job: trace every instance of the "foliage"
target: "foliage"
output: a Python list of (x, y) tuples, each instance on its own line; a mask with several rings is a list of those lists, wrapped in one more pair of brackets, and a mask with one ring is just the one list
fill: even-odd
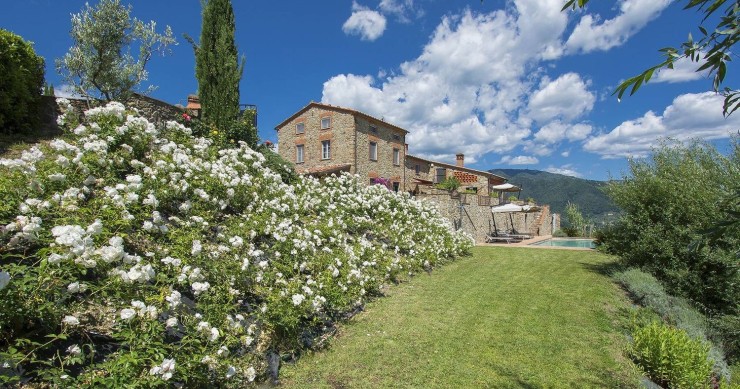
[(564, 227), (563, 229), (569, 237), (573, 237), (584, 236), (586, 235), (585, 231), (587, 226), (587, 222), (583, 216), (578, 205), (569, 201), (565, 209), (564, 221), (566, 221), (569, 227)]
[(299, 181), (299, 176), (295, 169), (295, 165), (285, 160), (280, 154), (265, 146), (261, 146), (256, 149), (265, 157), (265, 166), (274, 172), (280, 175), (283, 183), (288, 184), (297, 184)]
[(690, 245), (699, 239), (705, 230), (723, 218), (722, 200), (731, 195), (731, 190), (740, 180), (740, 148), (735, 141), (733, 152), (730, 156), (722, 156), (711, 146), (701, 143), (694, 143), (688, 146), (672, 143), (668, 143), (655, 150), (650, 160), (630, 160), (630, 174), (621, 180), (609, 182), (607, 193), (625, 212), (613, 228), (603, 232), (601, 247), (608, 252), (621, 256), (626, 265), (638, 267), (651, 273), (663, 283), (671, 294), (687, 297), (708, 314), (737, 314), (740, 300), (740, 274), (735, 250), (740, 243), (738, 228), (697, 249)]
[(706, 317), (699, 312), (683, 298), (668, 295), (658, 280), (648, 273), (633, 268), (615, 273), (612, 277), (625, 288), (635, 302), (656, 313), (661, 320), (684, 331), (693, 339), (699, 339), (710, 344), (710, 356), (714, 361), (713, 372), (716, 377), (729, 377), (729, 372), (722, 346), (723, 338), (710, 331)]
[(457, 190), (461, 185), (460, 181), (457, 178), (453, 177), (449, 177), (437, 185), (438, 188), (446, 190), (451, 191)]
[[(736, 363), (740, 362), (740, 315), (723, 315), (713, 318), (710, 322), (714, 337), (719, 341), (725, 353), (728, 363)], [(740, 379), (739, 375), (736, 379)]]
[(691, 339), (686, 332), (654, 321), (650, 325), (637, 329), (633, 334), (634, 342), (631, 350), (631, 354), (635, 361), (648, 375), (652, 380), (665, 387), (678, 389), (685, 388), (700, 388), (709, 386), (712, 363), (708, 358), (708, 346), (700, 341)]
[(239, 84), (243, 73), (244, 59), (239, 60), (238, 53), (234, 38), (235, 30), (235, 22), (233, 8), (230, 0), (208, 0), (203, 2), (203, 6), (200, 42), (196, 45), (192, 38), (185, 36), (194, 47), (196, 63), (196, 77), (198, 81), (198, 93), (201, 104), (203, 119), (222, 131), (231, 127), (239, 114), (240, 97)]
[(633, 300), (637, 303), (653, 309), (662, 316), (668, 312), (668, 296), (659, 281), (650, 274), (635, 268), (624, 271), (618, 272), (613, 275), (614, 280), (621, 284), (630, 294)]
[(559, 230), (555, 230), (552, 235), (554, 237), (568, 237), (568, 234), (564, 231), (561, 229), (557, 229)]
[(371, 179), (371, 183), (374, 185), (379, 185), (385, 187), (385, 188), (390, 190), (392, 188), (392, 184), (390, 179), (381, 177), (379, 177)]
[[(713, 77), (713, 89), (719, 92), (727, 73), (727, 64), (731, 59), (733, 45), (740, 39), (740, 7), (735, 1), (719, 0), (687, 0), (685, 10), (694, 9), (701, 12), (704, 16), (698, 28), (702, 36), (697, 42), (689, 33), (688, 39), (680, 45), (680, 48), (668, 47), (659, 50), (666, 59), (657, 65), (649, 68), (642, 73), (624, 81), (619, 85), (614, 93), (621, 98), (627, 89), (631, 88), (630, 95), (634, 94), (641, 86), (649, 81), (656, 70), (664, 69), (672, 69), (676, 61), (685, 58), (697, 63), (697, 72), (708, 70)], [(723, 108), (723, 112), (726, 116), (731, 114), (740, 107), (740, 91), (726, 87), (721, 91), (725, 97)], [(725, 10), (718, 19), (716, 27), (709, 30), (701, 25), (721, 9)], [(562, 9), (584, 7), (590, 0), (568, 0)]]
[[(140, 386), (240, 387), (267, 376), (269, 355), (298, 353), (325, 328), (361, 306), (384, 285), (436, 267), (468, 251), (474, 243), (468, 235), (454, 231), (431, 205), (378, 187), (363, 185), (357, 176), (328, 177), (323, 182), (298, 176), (295, 186), (284, 184), (281, 174), (268, 168), (267, 157), (241, 143), (231, 149), (219, 149), (209, 138), (193, 137), (190, 129), (172, 120), (160, 129), (116, 102), (86, 111), (86, 124), (69, 129), (64, 138), (30, 148), (17, 159), (0, 159), (0, 337), (0, 386), (29, 381), (55, 387), (122, 387), (135, 383)], [(70, 106), (60, 98), (60, 107)]]
[[(163, 35), (155, 32), (156, 22), (145, 23), (135, 18), (131, 19), (132, 6), (125, 7), (117, 0), (101, 0), (94, 8), (87, 4), (80, 13), (72, 15), (72, 27), (70, 34), (74, 44), (64, 56), (56, 61), (57, 70), (64, 78), (65, 82), (74, 87), (75, 92), (87, 97), (104, 99), (108, 101), (117, 100), (126, 100), (140, 83), (147, 80), (148, 74), (145, 68), (152, 56), (157, 53), (166, 54), (168, 45), (177, 44), (168, 25)], [(138, 50), (138, 56), (131, 55), (132, 48)], [(149, 93), (154, 87), (150, 87), (140, 93)]]
[(524, 199), (530, 197), (537, 199), (541, 204), (548, 204), (552, 213), (564, 214), (567, 203), (572, 202), (578, 204), (585, 218), (599, 220), (606, 218), (608, 213), (618, 213), (618, 208), (603, 191), (604, 182), (585, 179), (529, 169), (496, 169), (489, 172), (508, 178), (509, 182), (521, 185), (522, 190), (521, 195)]
[(55, 96), (55, 92), (53, 84), (50, 84), (44, 83), (43, 90), (43, 95), (46, 96)]
[(38, 123), (39, 105), (41, 100), (40, 93), (44, 80), (44, 59), (36, 54), (31, 43), (26, 41), (22, 37), (0, 28), (0, 92), (0, 132), (9, 133), (28, 132), (36, 129)]

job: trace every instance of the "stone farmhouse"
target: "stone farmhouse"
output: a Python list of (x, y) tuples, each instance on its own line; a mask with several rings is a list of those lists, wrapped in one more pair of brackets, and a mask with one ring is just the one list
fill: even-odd
[[(505, 178), (487, 172), (464, 167), (464, 154), (457, 154), (455, 165), (410, 155), (406, 137), (409, 132), (400, 127), (354, 109), (319, 103), (311, 102), (276, 126), (278, 138), (278, 152), (284, 159), (295, 164), (297, 172), (320, 177), (345, 172), (359, 175), (370, 185), (382, 178), (393, 191), (406, 191), (418, 197), (435, 202), (444, 216), (451, 220), (455, 227), (467, 231), (479, 242), (484, 242), (494, 226), (509, 223), (512, 229), (529, 232), (534, 235), (550, 235), (554, 225), (548, 222), (551, 217), (548, 206), (542, 206), (540, 211), (529, 215), (493, 215), (490, 208), (502, 203), (503, 197), (496, 197), (492, 187), (506, 182)], [(462, 184), (457, 193), (451, 193), (434, 187), (449, 177), (455, 177)]]
[(462, 183), (462, 189), (485, 196), (490, 193), (490, 186), (505, 183), (505, 178), (490, 173), (464, 167), (464, 154), (457, 154), (457, 165), (433, 161), (408, 154), (407, 130), (359, 111), (342, 107), (312, 102), (276, 126), (279, 153), (283, 158), (294, 163), (299, 173), (321, 176), (345, 171), (365, 177), (369, 183), (381, 178), (389, 181), (392, 189), (396, 191), (407, 191), (413, 194), (423, 193), (425, 189), (450, 177), (455, 177)]

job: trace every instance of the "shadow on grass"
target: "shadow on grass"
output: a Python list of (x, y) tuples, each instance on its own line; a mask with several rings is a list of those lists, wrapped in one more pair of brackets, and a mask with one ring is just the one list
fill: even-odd
[(54, 132), (47, 132), (31, 134), (0, 134), (0, 158), (15, 158), (20, 155), (21, 150), (26, 150), (31, 146), (40, 142), (51, 140), (62, 135), (62, 131), (61, 130)]
[(585, 269), (598, 274), (611, 278), (616, 272), (624, 271), (627, 267), (616, 259), (608, 262), (600, 263), (593, 263), (579, 262), (578, 264)]

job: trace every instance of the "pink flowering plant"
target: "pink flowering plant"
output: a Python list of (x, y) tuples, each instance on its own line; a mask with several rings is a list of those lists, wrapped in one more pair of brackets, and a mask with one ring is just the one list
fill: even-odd
[[(194, 136), (185, 125), (172, 121), (159, 128), (116, 102), (86, 112), (84, 124), (72, 123), (61, 138), (28, 149), (17, 159), (0, 159), (0, 301), (0, 385), (43, 383), (60, 387), (122, 387), (136, 383), (141, 386), (240, 387), (268, 378), (268, 355), (294, 354), (308, 346), (305, 339), (363, 304), (383, 286), (440, 265), (468, 252), (473, 243), (469, 236), (454, 231), (431, 205), (377, 186), (363, 186), (357, 176), (344, 175), (320, 181), (300, 176), (295, 184), (287, 184), (268, 165), (266, 158), (243, 143), (222, 150), (207, 138)], [(64, 125), (68, 111), (59, 118)]]

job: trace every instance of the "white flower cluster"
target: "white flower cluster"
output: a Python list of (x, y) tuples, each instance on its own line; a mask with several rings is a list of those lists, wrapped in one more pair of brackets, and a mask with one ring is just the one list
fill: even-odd
[[(349, 311), (386, 283), (438, 265), (470, 249), (473, 240), (465, 234), (454, 232), (433, 206), (376, 186), (365, 187), (357, 176), (346, 175), (319, 180), (302, 176), (295, 184), (285, 184), (279, 174), (269, 168), (266, 157), (243, 144), (219, 151), (209, 139), (192, 137), (190, 129), (171, 121), (159, 130), (145, 119), (127, 113), (121, 104), (113, 103), (86, 112), (87, 123), (74, 129), (66, 138), (25, 152), (19, 160), (0, 160), (0, 180), (26, 194), (6, 199), (11, 208), (21, 213), (6, 216), (11, 222), (0, 229), (0, 242), (17, 251), (34, 250), (53, 268), (65, 295), (63, 328), (114, 322), (106, 335), (118, 338), (141, 336), (141, 345), (154, 344), (164, 348), (156, 353), (171, 356), (156, 366), (138, 366), (148, 379), (169, 380), (188, 371), (175, 371), (175, 360), (192, 360), (190, 353), (197, 349), (198, 357), (224, 379), (244, 378), (254, 380), (263, 361), (265, 347), (288, 344), (293, 340), (275, 338), (281, 324), (309, 322), (319, 313)], [(38, 272), (19, 274), (0, 271), (0, 288), (15, 293), (17, 278), (38, 276)], [(77, 312), (93, 312), (95, 317), (80, 322)], [(192, 344), (186, 348), (178, 347), (178, 341), (187, 337)], [(130, 351), (123, 347), (113, 358)], [(39, 278), (22, 284), (39, 284)], [(35, 322), (32, 317), (17, 322)]]
[(175, 366), (176, 364), (175, 359), (169, 359), (165, 358), (161, 364), (156, 366), (152, 367), (149, 372), (150, 375), (157, 376), (161, 377), (161, 379), (166, 381), (170, 379), (173, 375), (175, 371)]

